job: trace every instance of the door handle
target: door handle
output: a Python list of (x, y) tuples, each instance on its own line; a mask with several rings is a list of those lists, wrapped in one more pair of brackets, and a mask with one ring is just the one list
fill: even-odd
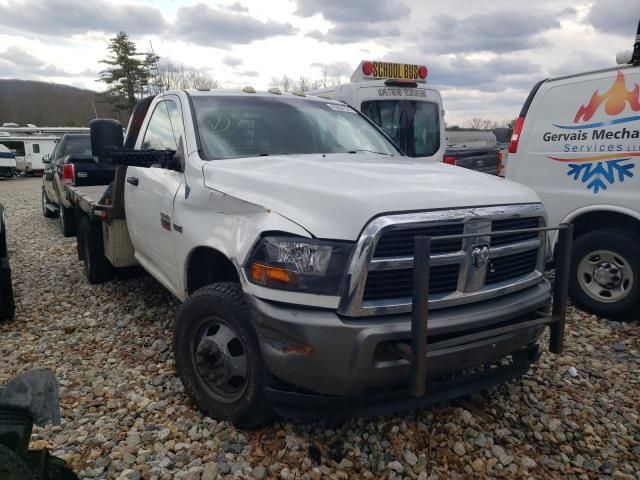
[(126, 179), (127, 183), (132, 184), (130, 185), (138, 186), (139, 182), (139, 179), (135, 177), (127, 177)]

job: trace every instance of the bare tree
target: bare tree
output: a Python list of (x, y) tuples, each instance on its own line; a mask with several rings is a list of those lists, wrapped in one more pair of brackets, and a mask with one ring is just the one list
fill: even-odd
[(214, 89), (219, 88), (219, 83), (212, 75), (194, 68), (186, 67), (182, 64), (176, 64), (165, 62), (157, 64), (157, 72), (154, 79), (155, 80), (150, 87), (151, 93), (156, 94), (169, 90), (180, 89)]
[(469, 120), (464, 124), (466, 128), (477, 130), (489, 130), (497, 127), (497, 123), (489, 119), (485, 119), (477, 117), (475, 117)]
[(304, 92), (315, 89), (320, 88), (322, 84), (320, 80), (311, 80), (307, 77), (301, 75), (298, 81), (295, 85), (295, 89)]
[(270, 84), (271, 87), (277, 88), (284, 92), (289, 92), (296, 89), (294, 80), (285, 74), (281, 77), (272, 77)]

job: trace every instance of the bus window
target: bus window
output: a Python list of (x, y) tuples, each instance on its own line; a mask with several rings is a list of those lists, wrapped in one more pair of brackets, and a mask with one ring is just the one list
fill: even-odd
[(412, 157), (424, 157), (434, 155), (440, 147), (440, 122), (437, 104), (432, 102), (397, 100), (376, 100), (362, 102), (361, 111), (375, 123), (391, 138), (397, 143), (406, 154)]

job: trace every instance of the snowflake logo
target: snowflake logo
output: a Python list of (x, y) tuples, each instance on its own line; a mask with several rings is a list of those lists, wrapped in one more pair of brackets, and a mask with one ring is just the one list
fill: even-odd
[(579, 180), (583, 183), (596, 194), (603, 190), (607, 190), (608, 184), (613, 185), (617, 181), (622, 183), (626, 177), (631, 178), (635, 174), (631, 171), (635, 167), (635, 163), (623, 163), (631, 159), (628, 158), (596, 162), (595, 163), (577, 164), (569, 164), (569, 170), (566, 175), (572, 176), (575, 181)]

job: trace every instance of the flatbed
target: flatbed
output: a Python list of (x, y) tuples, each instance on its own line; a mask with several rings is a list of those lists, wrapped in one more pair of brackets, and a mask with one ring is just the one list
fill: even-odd
[(129, 234), (123, 208), (114, 203), (114, 193), (118, 179), (124, 175), (126, 167), (122, 167), (114, 182), (111, 186), (100, 185), (94, 186), (76, 186), (66, 185), (64, 194), (68, 201), (73, 205), (79, 228), (79, 232), (77, 241), (79, 258), (85, 261), (85, 268), (89, 282), (96, 283), (107, 280), (113, 272), (113, 268), (120, 268), (138, 265)]
[(84, 186), (80, 187), (67, 185), (65, 188), (65, 196), (75, 207), (80, 209), (88, 215), (93, 216), (97, 215), (101, 217), (103, 215), (100, 213), (103, 209), (99, 202), (108, 187), (104, 185), (90, 186)]

